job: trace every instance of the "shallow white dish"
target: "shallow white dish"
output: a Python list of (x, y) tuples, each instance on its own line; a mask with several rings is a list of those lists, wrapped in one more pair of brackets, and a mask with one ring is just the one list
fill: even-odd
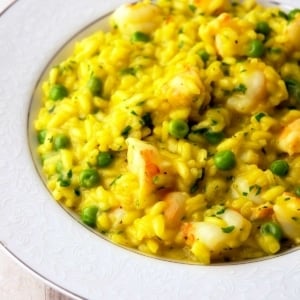
[[(189, 265), (164, 261), (144, 256), (116, 246), (98, 236), (80, 224), (53, 200), (41, 180), (33, 164), (29, 147), (27, 130), (28, 112), (32, 95), (39, 77), (55, 53), (73, 36), (84, 28), (126, 1), (122, 0), (101, 1), (97, 0), (54, 0), (48, 1), (27, 0), (18, 1), (1, 16), (0, 21), (0, 184), (1, 191), (0, 204), (0, 243), (14, 256), (36, 274), (53, 284), (75, 296), (91, 299), (252, 299), (298, 299), (300, 294), (300, 261), (299, 250), (278, 257), (261, 261), (234, 265), (212, 266)], [(293, 0), (280, 1), (288, 8), (297, 5)]]

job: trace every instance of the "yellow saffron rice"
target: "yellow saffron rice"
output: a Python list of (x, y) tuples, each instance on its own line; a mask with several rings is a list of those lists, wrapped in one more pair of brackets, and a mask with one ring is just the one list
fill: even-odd
[(39, 144), (37, 150), (48, 187), (55, 199), (78, 214), (83, 222), (116, 243), (159, 257), (205, 264), (258, 258), (284, 251), (300, 243), (300, 17), (299, 10), (284, 12), (277, 7), (264, 7), (251, 0), (240, 2), (225, 0), (156, 0), (123, 5), (110, 16), (110, 32), (99, 31), (77, 42), (71, 56), (52, 68), (42, 87), (43, 95), (39, 112), (34, 124)]

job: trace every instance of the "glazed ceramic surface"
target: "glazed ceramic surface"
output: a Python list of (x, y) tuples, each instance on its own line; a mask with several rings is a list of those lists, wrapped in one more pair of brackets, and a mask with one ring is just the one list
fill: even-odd
[[(248, 263), (213, 266), (192, 265), (172, 262), (149, 257), (131, 251), (115, 245), (97, 235), (82, 225), (68, 212), (55, 202), (44, 185), (34, 162), (35, 158), (30, 149), (33, 142), (33, 134), (31, 128), (31, 119), (37, 107), (38, 83), (48, 66), (63, 57), (69, 49), (59, 52), (67, 42), (80, 37), (97, 28), (102, 28), (105, 23), (98, 20), (126, 1), (118, 0), (103, 1), (99, 0), (71, 0), (59, 1), (19, 0), (0, 17), (0, 185), (1, 189), (0, 206), (0, 243), (15, 257), (43, 279), (79, 297), (93, 299), (222, 299), (229, 298), (233, 299), (298, 299), (300, 294), (300, 256), (298, 250), (274, 258)], [(282, 7), (289, 9), (296, 6), (298, 1), (281, 1)]]

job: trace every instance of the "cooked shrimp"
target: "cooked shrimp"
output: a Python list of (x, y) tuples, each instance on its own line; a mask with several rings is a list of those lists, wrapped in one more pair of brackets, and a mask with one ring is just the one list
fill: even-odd
[(274, 178), (269, 170), (264, 171), (260, 169), (255, 165), (248, 165), (244, 170), (244, 172), (240, 173), (234, 180), (231, 186), (231, 194), (233, 198), (246, 197), (252, 201), (257, 204), (262, 204), (262, 193), (267, 189), (274, 183)]
[(170, 81), (164, 85), (163, 90), (164, 94), (168, 99), (172, 106), (190, 106), (195, 96), (199, 96), (204, 90), (204, 86), (201, 79), (199, 74), (195, 68), (188, 68), (188, 69), (179, 73), (170, 79)]
[(300, 119), (296, 119), (285, 127), (281, 132), (278, 139), (278, 145), (279, 149), (291, 155), (298, 153), (300, 153)]
[(228, 13), (222, 13), (217, 17), (209, 22), (204, 26), (200, 27), (199, 32), (200, 38), (206, 43), (213, 45), (217, 54), (223, 57), (227, 57), (240, 56), (244, 55), (247, 47), (248, 40), (248, 36), (253, 34), (250, 23), (245, 20), (241, 20), (234, 18)]
[(270, 203), (265, 203), (253, 208), (252, 209), (251, 217), (251, 221), (255, 220), (259, 220), (271, 218), (274, 212), (273, 209), (273, 205)]
[(233, 75), (239, 76), (241, 80), (240, 83), (244, 85), (245, 89), (243, 93), (234, 93), (227, 101), (227, 107), (240, 113), (245, 114), (253, 113), (261, 111), (267, 111), (271, 108), (276, 106), (288, 98), (288, 93), (285, 84), (279, 74), (275, 70), (275, 69), (255, 59), (250, 59), (247, 63), (239, 65), (238, 68), (232, 70)]
[(184, 215), (185, 211), (185, 202), (188, 197), (189, 196), (185, 193), (181, 192), (170, 192), (172, 193), (168, 193), (165, 197), (164, 200), (166, 203), (166, 207), (164, 211), (165, 220), (168, 227), (175, 227), (179, 225), (181, 220)]
[(159, 25), (161, 21), (160, 13), (160, 9), (156, 5), (148, 3), (139, 2), (132, 4), (123, 4), (112, 14), (111, 21), (114, 26), (117, 26), (120, 31), (124, 34), (132, 35), (135, 32), (142, 32), (148, 34), (152, 33)]
[(112, 228), (116, 229), (120, 229), (122, 226), (122, 220), (125, 214), (125, 210), (122, 208), (116, 208), (109, 212), (109, 216), (112, 223), (112, 225), (111, 223)]
[(126, 142), (128, 146), (127, 156), (128, 164), (128, 170), (134, 174), (138, 177), (139, 185), (139, 198), (143, 199), (148, 196), (157, 189), (159, 189), (163, 187), (166, 188), (174, 184), (174, 177), (172, 174), (171, 164), (161, 156), (157, 148), (146, 142), (133, 138), (128, 138)]
[(266, 96), (267, 91), (266, 90), (266, 80), (265, 76), (263, 72), (258, 70), (249, 74), (246, 79), (244, 83), (247, 89), (244, 94), (236, 94), (231, 97), (227, 100), (227, 106), (232, 109), (241, 113), (250, 113), (256, 111), (260, 104)]
[(276, 199), (276, 202), (273, 208), (274, 210), (276, 219), (280, 224), (285, 235), (296, 242), (296, 243), (300, 243), (300, 198), (297, 197), (290, 193), (285, 193)]
[(193, 244), (197, 239), (208, 248), (212, 253), (217, 254), (229, 247), (230, 248), (234, 248), (239, 247), (242, 243), (248, 239), (251, 229), (251, 223), (240, 214), (232, 209), (226, 209), (223, 213), (219, 213), (216, 217), (206, 217), (203, 222), (197, 222), (185, 223), (183, 227), (183, 233), (187, 240), (187, 244)]
[(133, 138), (127, 138), (128, 149), (127, 156), (128, 163), (128, 167), (129, 171), (130, 171), (138, 176), (140, 189), (140, 193), (146, 195), (151, 193), (155, 188), (155, 186), (153, 182), (153, 178), (160, 173), (160, 169), (159, 164), (160, 159), (158, 151), (155, 147), (147, 143), (137, 139)]

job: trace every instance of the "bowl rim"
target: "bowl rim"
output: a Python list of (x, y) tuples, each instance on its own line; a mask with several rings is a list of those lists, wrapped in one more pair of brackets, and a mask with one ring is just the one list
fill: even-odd
[[(80, 243), (71, 246), (81, 246), (85, 242), (90, 242), (94, 246), (84, 248), (92, 255), (94, 247), (101, 247), (109, 254), (108, 258), (113, 259), (118, 256), (117, 262), (121, 264), (116, 270), (122, 271), (120, 266), (125, 267), (128, 271), (130, 268), (127, 264), (128, 259), (136, 267), (146, 266), (155, 269), (149, 278), (153, 278), (157, 273), (164, 273), (165, 278), (172, 279), (173, 284), (178, 281), (171, 272), (178, 272), (178, 266), (182, 269), (180, 272), (185, 275), (193, 275), (199, 278), (203, 278), (207, 273), (212, 274), (211, 271), (219, 272), (220, 278), (226, 278), (229, 266), (220, 265), (216, 264), (208, 266), (199, 266), (199, 264), (189, 264), (178, 262), (175, 263), (169, 260), (163, 260), (151, 257), (145, 258), (145, 255), (137, 254), (127, 250), (122, 249), (104, 241), (100, 242), (98, 236), (95, 240), (95, 235), (91, 230), (87, 230), (76, 220), (69, 218), (64, 209), (58, 207), (54, 201), (49, 201), (50, 196), (48, 190), (44, 187), (34, 187), (34, 184), (41, 179), (36, 172), (34, 164), (25, 168), (26, 176), (32, 176), (30, 181), (31, 187), (23, 186), (24, 174), (21, 178), (18, 188), (23, 192), (30, 192), (31, 196), (39, 197), (40, 193), (44, 193), (40, 203), (39, 213), (51, 210), (51, 216), (56, 215), (60, 221), (66, 222), (67, 234), (69, 237), (74, 235), (74, 231), (79, 232), (79, 237)], [(66, 293), (75, 297), (84, 297), (84, 291), (75, 288), (75, 293), (70, 285), (63, 287), (66, 280), (65, 270), (61, 270), (57, 265), (59, 281), (55, 277), (55, 270), (51, 270), (51, 274), (45, 271), (45, 268), (40, 268), (39, 263), (47, 265), (47, 258), (36, 259), (32, 263), (32, 258), (28, 251), (21, 251), (20, 247), (27, 246), (32, 240), (28, 239), (33, 232), (33, 228), (29, 226), (28, 230), (21, 231), (26, 234), (26, 238), (17, 243), (11, 240), (19, 235), (11, 235), (6, 233), (0, 229), (0, 245), (13, 257), (33, 273), (51, 285)], [(68, 40), (66, 37), (75, 36), (86, 26), (90, 26), (90, 19), (95, 20), (91, 23), (98, 22), (97, 13), (101, 12), (103, 14), (108, 13), (112, 7), (124, 2), (126, 2), (121, 0), (114, 0), (108, 5), (96, 12), (90, 11), (84, 15), (83, 21), (78, 26), (74, 23), (67, 24), (68, 28), (67, 33), (62, 34), (57, 37), (53, 36), (51, 41), (55, 41), (56, 45), (65, 45), (61, 42)], [(19, 109), (18, 113), (20, 119), (16, 126), (12, 126), (11, 134), (14, 138), (21, 130), (24, 136), (16, 138), (18, 148), (14, 149), (13, 153), (13, 157), (18, 159), (18, 161), (24, 163), (31, 155), (30, 149), (24, 149), (24, 144), (27, 140), (27, 125), (24, 131), (24, 124), (29, 119), (28, 114), (24, 115), (24, 106), (23, 110)], [(31, 4), (35, 5), (36, 11), (40, 11), (41, 7), (38, 3), (38, 0), (29, 0), (26, 4), (16, 0), (2, 15), (1, 18), (5, 18), (9, 24), (9, 32), (12, 33), (11, 26), (15, 24), (11, 16), (16, 17), (23, 13), (26, 8)], [(258, 261), (245, 262), (231, 263), (230, 271), (237, 279), (242, 273), (239, 268), (245, 266), (245, 270), (255, 269), (260, 270), (269, 264), (267, 261), (273, 261), (273, 259), (265, 258)], [(26, 98), (27, 111), (31, 104), (31, 100), (32, 90), (38, 81), (41, 75), (46, 68), (40, 66), (35, 68), (31, 74), (31, 78), (28, 82), (28, 88), (21, 91), (17, 98)], [(288, 256), (299, 264), (299, 259), (296, 261), (296, 253), (298, 249), (292, 249), (287, 253), (280, 255), (276, 259), (276, 263), (271, 263), (273, 269), (277, 270), (281, 270), (286, 261), (285, 257)], [(9, 194), (9, 190), (5, 189), (6, 197), (13, 199), (12, 203), (5, 202), (0, 204), (0, 206), (9, 209), (13, 208), (12, 204), (16, 204), (20, 197), (17, 193)], [(21, 226), (15, 224), (13, 219), (6, 217), (0, 212), (1, 219), (0, 224), (4, 225), (6, 229), (10, 227), (19, 230)], [(48, 63), (52, 61), (54, 51), (55, 46), (48, 50), (44, 48)], [(50, 249), (51, 254), (55, 259), (55, 246), (48, 239), (43, 241)], [(12, 176), (18, 175), (20, 170), (15, 166), (11, 166), (10, 171)], [(28, 225), (27, 220), (17, 215), (12, 216), (25, 225)], [(8, 57), (8, 61), (12, 62), (14, 58), (21, 54), (12, 52)], [(81, 262), (85, 254), (75, 252), (70, 256), (80, 258)], [(8, 133), (3, 131), (2, 123), (1, 122), (0, 136), (5, 134), (5, 141), (8, 141)], [(39, 63), (44, 65), (45, 59), (45, 55), (40, 55), (38, 58)], [(59, 0), (54, 0), (53, 4), (47, 4), (52, 10), (54, 5), (60, 4)], [(59, 241), (60, 247), (71, 247), (64, 241)], [(70, 0), (67, 0), (63, 7), (68, 11), (66, 5), (74, 3)], [(39, 218), (39, 224), (45, 226), (45, 219)], [(61, 250), (60, 254), (67, 260), (67, 253)], [(8, 156), (7, 148), (6, 151), (1, 150), (1, 155)], [(35, 254), (45, 255), (40, 252), (46, 248), (42, 247)], [(12, 95), (4, 92), (4, 99), (8, 101), (8, 95)], [(92, 7), (97, 7), (96, 0), (92, 0)], [(26, 210), (26, 217), (32, 216), (32, 213)], [(44, 234), (49, 234), (49, 228), (44, 228)], [(147, 275), (144, 271), (143, 276), (143, 280), (148, 279)], [(13, 38), (17, 38), (20, 32), (13, 34)], [(13, 107), (9, 107), (11, 113), (16, 104), (12, 103)], [(126, 273), (122, 272), (121, 278), (127, 277)], [(294, 266), (289, 268), (289, 272), (293, 273)], [(28, 30), (34, 28), (34, 24), (30, 24)], [(168, 289), (168, 292), (179, 292), (176, 290)], [(1, 171), (0, 179), (3, 183), (3, 176)], [(59, 224), (55, 224), (55, 229), (60, 228)], [(34, 49), (39, 49), (37, 41)], [(62, 238), (63, 234), (56, 236), (56, 238)], [(34, 37), (41, 38), (36, 32)], [(192, 286), (184, 281), (185, 286)], [(4, 49), (12, 50), (13, 46)], [(170, 269), (165, 273), (166, 266)], [(111, 274), (110, 279), (117, 275)], [(77, 7), (82, 10), (82, 4)], [(201, 270), (195, 270), (195, 265)], [(232, 282), (227, 282), (229, 287)], [(4, 20), (0, 19), (0, 25)], [(2, 162), (0, 166), (7, 164)], [(159, 286), (159, 282), (156, 282), (156, 286)], [(109, 294), (112, 296), (116, 296), (116, 294)], [(66, 17), (63, 14), (60, 18)], [(18, 78), (18, 83), (22, 78)], [(18, 150), (22, 148), (22, 153)], [(9, 158), (7, 163), (11, 163)], [(106, 291), (108, 296), (110, 291)], [(33, 251), (34, 247), (29, 248)], [(11, 45), (14, 46), (14, 40)], [(287, 1), (288, 5), (292, 4)], [(4, 28), (3, 32), (7, 32)], [(104, 262), (102, 257), (102, 264)], [(95, 295), (91, 293), (92, 297)], [(35, 58), (31, 56), (31, 59)]]

